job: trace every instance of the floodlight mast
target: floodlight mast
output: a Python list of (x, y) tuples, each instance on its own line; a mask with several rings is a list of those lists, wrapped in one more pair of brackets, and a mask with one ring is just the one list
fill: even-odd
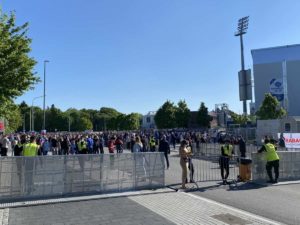
[[(240, 36), (240, 40), (241, 54), (241, 70), (245, 73), (244, 55), (243, 37), (243, 35), (247, 33), (249, 19), (249, 15), (238, 20), (238, 24), (237, 31), (235, 34), (235, 36)], [(247, 101), (245, 100), (243, 100), (243, 114), (246, 115), (247, 115)]]

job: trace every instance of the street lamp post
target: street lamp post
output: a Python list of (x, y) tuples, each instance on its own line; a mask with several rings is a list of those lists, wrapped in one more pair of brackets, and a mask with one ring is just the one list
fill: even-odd
[(26, 114), (25, 112), (23, 115), (23, 131), (24, 133), (26, 129), (25, 126), (25, 120), (26, 116), (25, 118)]
[[(246, 70), (245, 72), (244, 57), (244, 52), (243, 39), (243, 35), (246, 34), (248, 28), (249, 17), (250, 16), (244, 17), (240, 19), (239, 18), (237, 31), (235, 34), (235, 36), (240, 36), (240, 40), (241, 56), (241, 71), (245, 78)], [(243, 100), (243, 111), (244, 115), (247, 115), (247, 100)], [(246, 86), (244, 89), (244, 92), (246, 92)]]
[(33, 98), (30, 112), (30, 123), (33, 123), (31, 124), (30, 125), (30, 130), (33, 131), (34, 131), (34, 114), (33, 105), (35, 100), (39, 98), (41, 98), (44, 96), (40, 96)]
[(50, 62), (48, 60), (44, 60), (44, 93), (43, 98), (44, 96), (43, 103), (43, 130), (45, 130), (46, 115), (45, 110), (45, 105), (46, 89), (46, 63)]

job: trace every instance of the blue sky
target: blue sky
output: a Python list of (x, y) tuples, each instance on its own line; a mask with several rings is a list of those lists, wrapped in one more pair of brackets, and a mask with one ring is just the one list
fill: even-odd
[[(197, 110), (202, 100), (211, 111), (216, 103), (228, 103), (230, 108), (238, 113), (242, 113), (242, 104), (239, 100), (237, 74), (240, 69), (240, 50), (239, 39), (234, 36), (239, 18), (249, 15), (250, 19), (248, 32), (244, 39), (246, 68), (252, 68), (251, 49), (300, 43), (300, 31), (299, 27), (300, 15), (300, 1), (296, 0), (275, 1), (271, 0), (227, 0), (87, 0), (53, 0), (49, 1), (33, 0), (0, 0), (4, 12), (15, 10), (18, 24), (30, 22), (29, 36), (33, 39), (31, 55), (38, 61), (34, 71), (43, 78), (43, 60), (51, 60), (47, 67), (47, 90), (46, 105), (54, 104), (65, 111), (68, 107), (98, 109), (103, 106), (112, 107), (124, 113), (138, 112), (143, 114), (158, 108), (168, 99), (176, 103), (181, 99), (185, 99), (191, 110)], [(43, 94), (43, 82), (19, 98), (15, 102), (24, 100), (30, 104), (33, 98)], [(34, 101), (36, 105), (42, 106), (42, 99)]]

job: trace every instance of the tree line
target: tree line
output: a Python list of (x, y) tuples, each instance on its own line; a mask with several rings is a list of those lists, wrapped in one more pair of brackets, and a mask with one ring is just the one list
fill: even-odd
[[(168, 100), (158, 109), (154, 118), (157, 128), (161, 129), (174, 128), (188, 128), (190, 124), (191, 118), (192, 117), (191, 112), (186, 103), (184, 100), (180, 100), (176, 105), (172, 102)], [(202, 101), (199, 108), (199, 109), (197, 113), (197, 120), (196, 118), (197, 127), (205, 128), (209, 128), (210, 126), (210, 122), (213, 118), (208, 114), (208, 109)]]
[[(48, 132), (63, 131), (81, 131), (92, 130), (96, 131), (111, 130), (136, 130), (140, 128), (140, 124), (142, 115), (137, 113), (124, 114), (112, 108), (103, 107), (99, 110), (89, 109), (84, 109), (78, 110), (74, 108), (71, 108), (63, 112), (63, 111), (56, 107), (52, 103), (51, 107), (47, 108), (45, 112), (46, 117), (46, 121), (45, 128)], [(42, 130), (43, 114), (43, 110), (39, 107), (35, 106), (31, 108), (23, 101), (19, 106), (19, 112), (21, 116), (23, 123), (19, 123), (17, 130), (20, 131), (26, 130), (27, 131), (34, 126), (34, 130), (38, 131)], [(34, 125), (30, 126), (30, 121), (34, 121)]]

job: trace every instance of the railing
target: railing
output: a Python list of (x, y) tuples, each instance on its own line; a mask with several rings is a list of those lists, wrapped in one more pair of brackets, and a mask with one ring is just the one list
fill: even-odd
[(120, 154), (82, 155), (50, 156), (26, 157), (4, 157), (0, 158), (0, 200), (3, 201), (18, 199), (35, 197), (39, 198), (80, 194), (116, 192), (134, 190), (159, 188), (164, 186), (164, 159), (162, 153), (124, 153)]
[[(300, 152), (279, 151), (277, 152), (280, 158), (279, 165), (279, 181), (287, 181), (300, 180)], [(265, 154), (261, 154), (253, 153), (252, 156), (253, 163), (252, 164), (252, 173), (253, 177), (252, 180), (259, 183), (261, 182), (265, 183), (269, 179), (266, 172), (266, 165)], [(273, 175), (274, 177), (274, 171), (272, 171)]]

